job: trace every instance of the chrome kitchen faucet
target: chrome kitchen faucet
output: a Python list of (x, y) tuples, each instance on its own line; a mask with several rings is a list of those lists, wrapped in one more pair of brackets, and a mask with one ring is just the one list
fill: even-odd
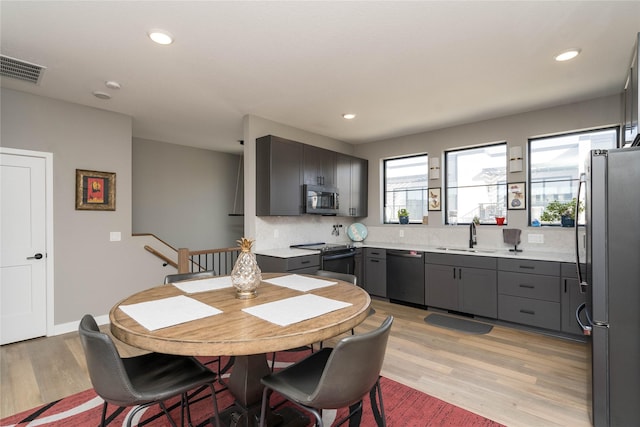
[(469, 248), (473, 248), (475, 244), (476, 245), (477, 245), (476, 226), (474, 222), (471, 222), (470, 227), (469, 244)]

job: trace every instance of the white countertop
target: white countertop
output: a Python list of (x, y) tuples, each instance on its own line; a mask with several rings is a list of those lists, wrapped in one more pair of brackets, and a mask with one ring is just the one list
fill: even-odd
[[(424, 252), (446, 253), (452, 254), (491, 257), (524, 259), (546, 261), (551, 261), (572, 263), (576, 261), (574, 253), (547, 252), (527, 250), (517, 253), (511, 252), (507, 249), (496, 249), (477, 247), (472, 250), (459, 246), (450, 246), (446, 251), (440, 246), (436, 247), (427, 245), (408, 244), (379, 242), (358, 242), (353, 244), (356, 247), (370, 247), (401, 250), (412, 250)], [(283, 258), (289, 258), (310, 255), (319, 254), (321, 251), (292, 248), (275, 248), (255, 251), (255, 254)]]
[(275, 248), (262, 250), (258, 250), (254, 252), (256, 255), (260, 255), (269, 256), (280, 258), (288, 258), (304, 256), (309, 255), (319, 254), (321, 252), (317, 250), (310, 250), (304, 249), (292, 248), (286, 247), (288, 248)]
[(360, 242), (353, 245), (357, 247), (370, 247), (401, 250), (413, 250), (425, 252), (431, 252), (464, 255), (506, 258), (524, 259), (546, 261), (566, 262), (571, 263), (575, 262), (575, 254), (571, 253), (551, 252), (547, 252), (527, 250), (520, 252), (511, 252), (507, 249), (496, 249), (477, 247), (471, 249), (460, 246), (447, 246), (448, 249), (442, 249), (442, 245), (437, 247), (426, 245), (376, 242)]

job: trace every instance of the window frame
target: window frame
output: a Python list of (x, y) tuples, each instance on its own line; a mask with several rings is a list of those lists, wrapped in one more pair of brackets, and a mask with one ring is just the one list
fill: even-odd
[[(449, 198), (449, 168), (448, 157), (449, 153), (480, 149), (491, 147), (504, 146), (505, 150), (505, 157), (504, 161), (505, 171), (505, 180), (504, 184), (494, 184), (497, 186), (504, 185), (505, 202), (503, 209), (506, 218), (507, 206), (508, 174), (507, 165), (508, 167), (508, 144), (506, 140), (503, 141), (495, 142), (452, 149), (444, 151), (444, 183), (443, 190), (444, 194), (442, 198), (443, 199), (444, 219), (444, 225), (451, 225), (449, 216), (450, 211), (449, 207), (450, 203)], [(472, 222), (461, 222), (456, 220), (455, 225), (468, 225)], [(497, 223), (487, 223), (485, 222), (481, 225), (497, 225)], [(455, 188), (462, 188), (458, 186)]]
[[(428, 216), (428, 207), (429, 171), (428, 166), (429, 156), (428, 152), (385, 158), (383, 159), (382, 168), (383, 179), (382, 186), (382, 225), (401, 225), (396, 215), (388, 219), (386, 218), (387, 206), (387, 162), (418, 157), (425, 157), (427, 167), (425, 171), (427, 186), (422, 190), (427, 194), (425, 208), (423, 212), (423, 216)], [(423, 218), (421, 217), (412, 221), (410, 216), (410, 222), (406, 225), (415, 224), (422, 224)]]
[[(534, 197), (534, 189), (533, 184), (541, 181), (532, 182), (532, 142), (541, 141), (571, 136), (579, 137), (581, 135), (608, 131), (612, 131), (615, 136), (615, 148), (619, 148), (621, 141), (619, 124), (612, 126), (608, 126), (592, 128), (575, 131), (564, 132), (541, 136), (528, 138), (527, 145), (527, 161), (526, 165), (527, 177), (527, 210), (527, 226), (532, 227), (533, 218), (532, 213), (533, 206), (532, 197)], [(558, 182), (571, 184), (575, 183), (579, 184), (580, 176), (578, 178), (562, 179), (555, 179), (547, 182)], [(553, 224), (540, 224), (540, 226), (549, 227), (562, 227), (561, 223)], [(582, 226), (585, 224), (577, 220), (576, 225)]]

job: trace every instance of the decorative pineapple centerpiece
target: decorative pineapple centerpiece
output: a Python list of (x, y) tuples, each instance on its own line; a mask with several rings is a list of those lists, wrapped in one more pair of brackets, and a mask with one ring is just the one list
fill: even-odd
[(232, 283), (236, 289), (236, 298), (243, 299), (255, 298), (257, 295), (257, 288), (262, 279), (261, 272), (256, 260), (255, 256), (251, 251), (253, 240), (247, 239), (243, 237), (236, 242), (240, 245), (241, 251), (236, 261), (231, 273), (231, 277)]

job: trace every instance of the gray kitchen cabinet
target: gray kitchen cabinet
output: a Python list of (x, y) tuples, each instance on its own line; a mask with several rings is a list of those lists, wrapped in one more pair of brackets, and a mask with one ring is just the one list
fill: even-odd
[(303, 167), (304, 171), (303, 180), (303, 184), (336, 187), (337, 152), (309, 145), (303, 144)]
[(364, 255), (364, 288), (369, 294), (381, 297), (387, 297), (387, 287), (386, 278), (387, 274), (386, 267), (386, 249), (374, 248), (365, 248)]
[(303, 214), (302, 191), (301, 187), (302, 179), (302, 167), (303, 145), (297, 142), (270, 135), (256, 139), (256, 216), (291, 216)]
[(575, 312), (579, 305), (586, 302), (586, 293), (580, 293), (579, 284), (577, 276), (576, 265), (572, 263), (562, 263), (561, 268), (561, 328), (563, 332), (582, 335), (583, 332), (576, 320)]
[(429, 306), (492, 318), (497, 317), (497, 287), (496, 258), (434, 253), (426, 253), (425, 258), (425, 304)]
[(560, 263), (556, 262), (510, 259), (498, 259), (498, 319), (543, 328), (561, 331), (560, 288)]
[(357, 285), (363, 288), (364, 274), (364, 252), (362, 248), (357, 248), (355, 253), (354, 264), (354, 274), (357, 279)]
[(455, 276), (457, 268), (450, 265), (430, 264), (425, 264), (425, 302), (427, 306), (435, 307), (443, 309), (457, 311), (459, 308), (459, 291), (458, 281)]
[(339, 192), (339, 207), (338, 216), (344, 216), (363, 217), (368, 215), (368, 160), (339, 153), (337, 155), (337, 185)]
[(315, 274), (320, 268), (320, 255), (316, 254), (284, 258), (258, 254), (256, 254), (256, 259), (262, 272), (284, 272), (306, 274)]

